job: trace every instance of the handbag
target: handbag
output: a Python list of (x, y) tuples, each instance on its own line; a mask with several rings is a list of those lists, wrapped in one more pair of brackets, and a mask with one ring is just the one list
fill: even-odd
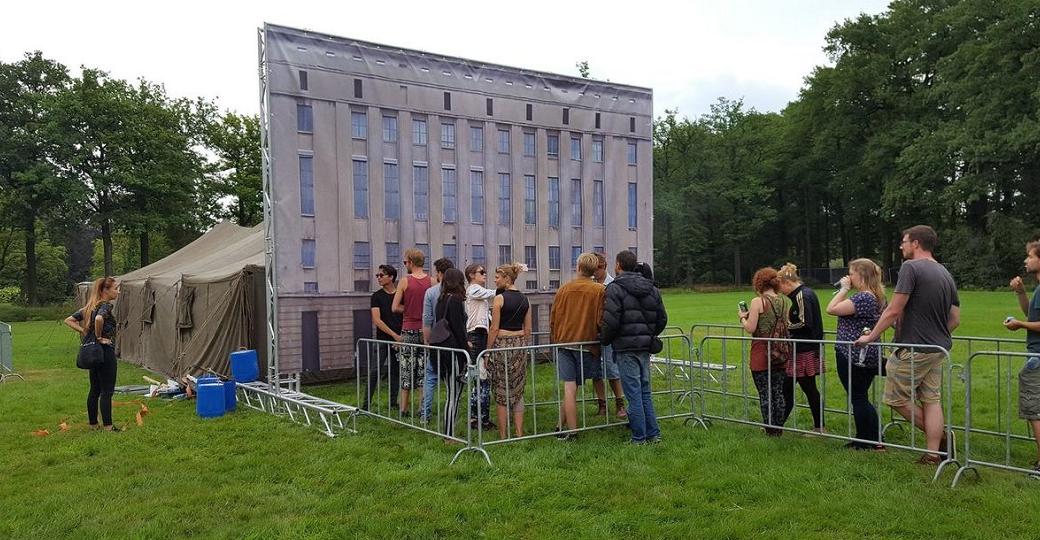
[(104, 362), (104, 352), (101, 344), (95, 341), (93, 341), (81, 345), (76, 361), (76, 366), (81, 369), (88, 370), (101, 366)]
[[(438, 317), (435, 322), (430, 331), (429, 338), (430, 345), (449, 347), (455, 345), (451, 331), (450, 326), (446, 317), (448, 299), (444, 298), (443, 300), (439, 301), (435, 307), (435, 317)], [(443, 305), (443, 311), (440, 309)], [(451, 344), (446, 342), (452, 341)]]
[(452, 339), (452, 336), (448, 322), (446, 318), (442, 318), (437, 320), (431, 329), (429, 340), (431, 345), (439, 346), (443, 346), (444, 343)]
[(104, 362), (104, 351), (101, 345), (94, 336), (93, 326), (92, 322), (101, 308), (97, 308), (85, 322), (90, 329), (86, 337), (94, 337), (92, 340), (82, 343), (77, 355), (76, 362), (76, 366), (81, 369), (88, 370), (101, 366)]

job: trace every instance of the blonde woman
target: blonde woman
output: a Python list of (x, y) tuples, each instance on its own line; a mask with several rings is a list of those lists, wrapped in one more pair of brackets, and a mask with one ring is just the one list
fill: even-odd
[(89, 297), (84, 307), (65, 319), (64, 323), (81, 335), (81, 344), (100, 343), (104, 356), (104, 363), (89, 370), (89, 381), (90, 385), (87, 400), (87, 409), (88, 421), (91, 428), (98, 429), (98, 412), (100, 411), (103, 428), (108, 431), (120, 431), (112, 423), (112, 398), (116, 381), (117, 365), (114, 342), (116, 326), (112, 303), (119, 297), (120, 289), (118, 281), (111, 277), (104, 277), (94, 281), (91, 287)]
[[(524, 264), (512, 263), (499, 266), (495, 273), (495, 285), (503, 292), (494, 298), (492, 305), (492, 316), (488, 339), (492, 349), (506, 349), (526, 346), (529, 341), (532, 324), (529, 300), (517, 290), (515, 283), (520, 273), (528, 270)], [(515, 437), (523, 436), (524, 404), (523, 399), (526, 380), (526, 351), (495, 353), (487, 364), (487, 368), (495, 396), (499, 434), (502, 439), (507, 438), (507, 416), (512, 413)]]
[[(864, 329), (872, 329), (878, 321), (887, 303), (883, 286), (880, 267), (871, 260), (862, 258), (851, 261), (849, 274), (840, 280), (840, 288), (826, 308), (828, 315), (838, 316), (837, 341), (854, 341), (862, 335)], [(859, 450), (883, 450), (880, 439), (878, 413), (869, 400), (869, 391), (875, 377), (879, 372), (880, 351), (877, 346), (858, 349), (848, 345), (836, 345), (835, 349), (838, 375), (850, 397), (856, 429), (856, 439), (873, 442), (849, 442), (847, 448)], [(850, 297), (849, 293), (852, 288), (858, 291)]]
[[(794, 359), (787, 364), (786, 373), (788, 378), (785, 382), (785, 419), (792, 413), (795, 405), (794, 392), (794, 385), (796, 381), (804, 394), (811, 411), (815, 432), (824, 432), (824, 417), (821, 396), (816, 384), (816, 376), (823, 373), (821, 345), (816, 343), (794, 342)], [(792, 339), (801, 340), (822, 340), (824, 335), (820, 303), (814, 291), (802, 283), (796, 265), (787, 262), (778, 272), (779, 291), (791, 300), (789, 315), (790, 325), (788, 329)]]

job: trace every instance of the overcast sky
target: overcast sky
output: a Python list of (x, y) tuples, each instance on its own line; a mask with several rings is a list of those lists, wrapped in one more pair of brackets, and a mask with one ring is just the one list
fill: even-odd
[(593, 77), (654, 89), (655, 115), (676, 108), (687, 117), (703, 114), (717, 97), (740, 98), (760, 111), (777, 111), (796, 97), (804, 78), (815, 65), (825, 64), (824, 35), (836, 23), (864, 12), (876, 15), (886, 9), (886, 0), (691, 0), (683, 2), (633, 1), (625, 2), (361, 1), (317, 2), (308, 0), (237, 2), (182, 0), (178, 2), (54, 1), (5, 2), (0, 15), (0, 61), (16, 61), (25, 51), (36, 50), (75, 69), (82, 65), (104, 69), (117, 77), (131, 79), (141, 77), (164, 84), (171, 95), (216, 98), (221, 107), (248, 114), (258, 111), (256, 28), (265, 21), (359, 39), (536, 70), (576, 75), (575, 61), (588, 59)]

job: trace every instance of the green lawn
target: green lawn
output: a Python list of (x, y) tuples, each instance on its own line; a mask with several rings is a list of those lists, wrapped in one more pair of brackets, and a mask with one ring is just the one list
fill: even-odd
[[(453, 467), (446, 466), (454, 450), (438, 439), (362, 418), (358, 423), (361, 433), (330, 439), (314, 430), (250, 410), (203, 422), (194, 416), (193, 403), (151, 400), (143, 428), (132, 424), (135, 406), (116, 407), (117, 424), (130, 424), (128, 431), (117, 434), (87, 432), (82, 409), (87, 377), (73, 366), (76, 337), (57, 322), (15, 323), (15, 365), (28, 380), (0, 384), (0, 538), (107, 537), (422, 537), (634, 537), (965, 538), (1037, 538), (1034, 516), (1040, 499), (1040, 481), (990, 470), (954, 489), (931, 483), (931, 470), (911, 464), (916, 455), (895, 450), (884, 454), (849, 453), (836, 441), (790, 436), (768, 440), (756, 428), (718, 422), (708, 431), (665, 420), (663, 444), (636, 448), (623, 443), (628, 434), (621, 427), (589, 432), (573, 444), (544, 439), (492, 447), (493, 468), (469, 454)], [(731, 323), (739, 293), (669, 294), (666, 299), (672, 321), (685, 328), (696, 321)], [(1011, 293), (963, 293), (963, 335), (1008, 335), (999, 322), (1015, 307)], [(121, 364), (118, 384), (138, 384), (144, 371)], [(844, 398), (836, 379), (828, 381), (828, 404), (840, 404)], [(350, 395), (354, 384), (316, 389), (315, 393)], [(67, 417), (72, 431), (58, 432), (57, 424)], [(32, 431), (49, 428), (51, 436), (34, 437)]]

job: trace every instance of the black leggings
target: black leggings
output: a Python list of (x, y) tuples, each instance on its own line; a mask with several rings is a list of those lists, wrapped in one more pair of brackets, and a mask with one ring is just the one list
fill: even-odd
[(813, 419), (814, 428), (818, 429), (823, 427), (823, 412), (821, 408), (821, 396), (816, 386), (816, 377), (805, 376), (797, 378), (787, 377), (784, 386), (785, 409), (784, 414), (784, 421), (786, 422), (793, 410), (795, 405), (794, 392), (794, 383), (796, 379), (799, 386), (806, 397), (807, 404), (809, 405)]
[(112, 426), (112, 398), (116, 381), (117, 365), (114, 346), (102, 345), (104, 356), (104, 361), (101, 366), (90, 369), (89, 374), (90, 387), (87, 399), (87, 410), (89, 425), (98, 425), (98, 411), (100, 407), (103, 426)]

